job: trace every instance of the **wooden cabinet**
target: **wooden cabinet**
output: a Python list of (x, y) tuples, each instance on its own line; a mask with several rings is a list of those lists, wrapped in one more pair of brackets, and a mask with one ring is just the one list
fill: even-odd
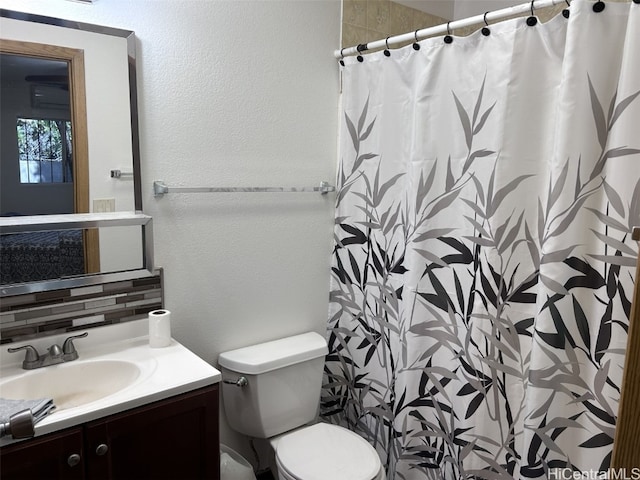
[(91, 480), (122, 479), (144, 480), (149, 479), (217, 479), (219, 466), (218, 403), (218, 391), (216, 387), (186, 394), (87, 424), (85, 428), (85, 440), (87, 463), (87, 478)]
[[(84, 425), (31, 440), (0, 448), (1, 480), (20, 479), (78, 479), (97, 480), (206, 479), (219, 480), (219, 463), (218, 386), (214, 385), (91, 422)], [(73, 454), (79, 455), (81, 460), (74, 467), (69, 466), (76, 458), (68, 459)]]
[(0, 451), (0, 479), (5, 480), (32, 479), (59, 479), (78, 480), (85, 479), (83, 444), (83, 433), (81, 427), (77, 427), (4, 447)]

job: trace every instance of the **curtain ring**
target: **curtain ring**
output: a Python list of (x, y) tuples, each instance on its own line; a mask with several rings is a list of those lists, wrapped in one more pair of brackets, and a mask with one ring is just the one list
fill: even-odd
[(367, 44), (358, 44), (356, 48), (358, 52), (358, 54), (356, 57), (357, 61), (361, 63), (363, 62), (363, 57), (360, 53), (369, 49)]
[(526, 21), (527, 25), (532, 27), (536, 25), (538, 21), (534, 11), (534, 4), (535, 0), (532, 0), (530, 5), (531, 11), (531, 16), (528, 17)]
[(341, 48), (340, 53), (340, 58), (339, 62), (341, 66), (344, 66), (344, 56), (343, 52), (344, 48)]
[(488, 11), (484, 13), (484, 17), (483, 18), (485, 25), (481, 30), (481, 33), (485, 36), (489, 36), (491, 33), (490, 29), (488, 27), (489, 25), (486, 18), (488, 13), (491, 13)]
[(570, 15), (570, 11), (568, 8), (570, 6), (569, 0), (565, 0), (566, 5), (567, 3), (567, 8), (564, 8), (562, 12), (563, 16), (568, 19)]
[(602, 0), (598, 0), (598, 2), (593, 5), (593, 11), (597, 13), (604, 11), (606, 5), (605, 4)]
[(444, 38), (444, 43), (449, 44), (450, 44), (453, 42), (453, 38), (451, 35), (450, 26), (450, 22), (447, 22), (447, 34)]
[(386, 47), (384, 51), (383, 52), (386, 57), (390, 57), (391, 53), (390, 54), (388, 42), (389, 37), (386, 37), (385, 41)]
[(413, 49), (416, 50), (416, 51), (420, 49), (420, 44), (418, 43), (418, 39), (417, 34), (418, 30), (417, 29), (414, 33), (415, 42), (413, 44)]

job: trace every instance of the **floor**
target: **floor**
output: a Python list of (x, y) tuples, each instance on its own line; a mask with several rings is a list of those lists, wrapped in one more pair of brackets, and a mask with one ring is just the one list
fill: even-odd
[(272, 475), (270, 471), (265, 471), (267, 472), (263, 472), (257, 475), (257, 480), (275, 480), (273, 475)]

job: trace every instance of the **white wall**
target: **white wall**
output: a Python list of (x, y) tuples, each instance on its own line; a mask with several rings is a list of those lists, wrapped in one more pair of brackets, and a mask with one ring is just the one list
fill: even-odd
[[(173, 312), (173, 336), (212, 364), (219, 352), (308, 330), (324, 332), (327, 313), (334, 196), (314, 194), (174, 194), (155, 200), (152, 191), (152, 180), (161, 179), (172, 185), (250, 186), (315, 185), (324, 179), (334, 184), (337, 142), (338, 68), (332, 53), (339, 45), (341, 4), (336, 0), (297, 1), (143, 0), (98, 0), (93, 6), (61, 0), (0, 0), (0, 7), (134, 30), (138, 38), (138, 80), (144, 211), (153, 216), (156, 262), (165, 268), (166, 307)], [(228, 430), (223, 421), (222, 440), (247, 452), (247, 444)]]

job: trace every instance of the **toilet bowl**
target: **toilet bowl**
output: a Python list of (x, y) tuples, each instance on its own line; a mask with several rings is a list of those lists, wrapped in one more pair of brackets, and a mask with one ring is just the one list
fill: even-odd
[(378, 455), (374, 448), (364, 439), (358, 435), (340, 426), (322, 423), (318, 423), (280, 436), (270, 441), (275, 453), (275, 458), (279, 480), (387, 480)]
[(277, 471), (280, 480), (387, 480), (377, 452), (365, 439), (343, 427), (318, 422), (317, 416), (322, 380), (324, 357), (328, 351), (325, 338), (314, 332), (302, 334), (221, 353), (218, 359), (223, 378), (222, 393), (225, 414), (231, 428), (250, 437), (268, 439), (274, 451)]

